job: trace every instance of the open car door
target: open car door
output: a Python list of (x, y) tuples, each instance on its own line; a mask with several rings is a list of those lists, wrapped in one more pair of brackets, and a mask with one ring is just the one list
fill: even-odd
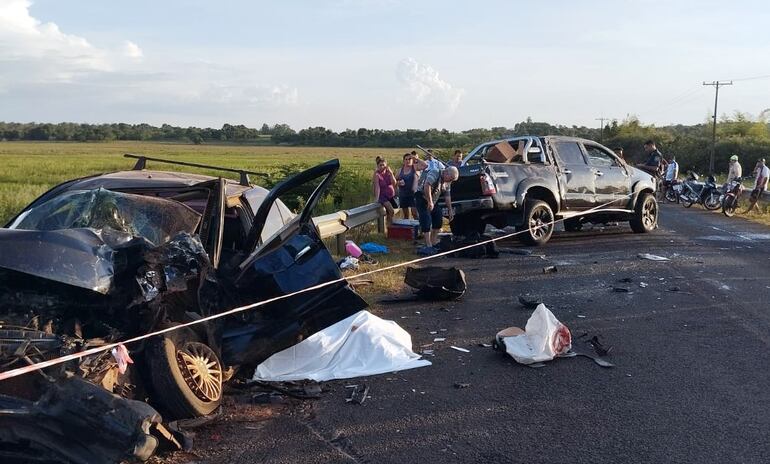
[[(252, 227), (246, 241), (247, 255), (234, 270), (233, 293), (238, 303), (244, 305), (298, 291), (341, 278), (341, 273), (311, 220), (313, 210), (329, 187), (339, 169), (339, 160), (331, 160), (300, 173), (278, 184), (271, 190), (255, 213)], [(343, 281), (297, 295), (227, 318), (223, 328), (222, 349), (223, 361), (229, 365), (255, 365), (277, 352), (296, 344), (311, 335), (365, 308), (367, 303)], [(269, 237), (262, 238), (262, 231), (268, 215), (278, 199), (316, 183), (316, 187), (307, 199), (304, 208), (282, 228)]]

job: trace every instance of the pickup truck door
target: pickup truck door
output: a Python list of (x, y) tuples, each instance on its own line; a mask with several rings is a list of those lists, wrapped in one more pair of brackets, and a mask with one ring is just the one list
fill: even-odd
[(595, 177), (595, 188), (597, 205), (599, 205), (618, 200), (618, 202), (610, 204), (606, 207), (622, 207), (623, 203), (620, 200), (626, 199), (626, 195), (630, 192), (630, 180), (625, 166), (612, 154), (606, 149), (596, 144), (584, 143), (589, 166)]
[(551, 144), (558, 159), (558, 169), (560, 180), (565, 187), (564, 202), (564, 209), (574, 211), (588, 209), (595, 205), (595, 175), (589, 167), (578, 141), (556, 141)]

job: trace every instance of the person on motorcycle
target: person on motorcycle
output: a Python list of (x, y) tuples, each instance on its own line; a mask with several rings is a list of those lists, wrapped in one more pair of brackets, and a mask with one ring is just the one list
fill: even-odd
[(738, 160), (739, 160), (738, 155), (732, 155), (729, 160), (729, 169), (727, 179), (725, 185), (729, 184), (734, 179), (742, 177), (742, 167)]

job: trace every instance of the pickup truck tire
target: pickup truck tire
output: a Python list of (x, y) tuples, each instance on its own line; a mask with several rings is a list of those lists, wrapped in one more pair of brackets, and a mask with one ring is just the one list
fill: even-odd
[(639, 196), (636, 204), (633, 215), (629, 222), (632, 230), (636, 233), (648, 233), (656, 228), (658, 219), (658, 204), (653, 195), (649, 193), (644, 193)]
[(169, 415), (170, 419), (179, 419), (203, 416), (213, 413), (222, 402), (223, 367), (216, 353), (199, 339), (193, 331), (183, 328), (158, 336), (149, 343), (147, 360), (150, 380), (156, 401)]
[(554, 229), (554, 215), (550, 206), (545, 201), (537, 200), (527, 202), (524, 224), (519, 228), (522, 233), (520, 236), (520, 240), (527, 245), (538, 246), (545, 244), (550, 238)]
[(563, 224), (565, 231), (570, 232), (577, 232), (582, 230), (583, 224), (579, 218), (572, 218), (570, 219), (565, 219)]

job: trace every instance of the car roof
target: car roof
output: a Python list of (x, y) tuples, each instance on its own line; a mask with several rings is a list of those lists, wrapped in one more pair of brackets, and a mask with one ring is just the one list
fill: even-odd
[[(83, 178), (73, 181), (67, 186), (66, 190), (88, 190), (98, 188), (121, 190), (128, 189), (161, 188), (180, 188), (192, 186), (207, 181), (215, 180), (216, 177), (192, 173), (147, 170), (129, 170), (102, 174)], [(240, 195), (245, 191), (249, 190), (255, 187), (241, 185), (232, 179), (226, 179), (226, 193), (227, 197)]]

